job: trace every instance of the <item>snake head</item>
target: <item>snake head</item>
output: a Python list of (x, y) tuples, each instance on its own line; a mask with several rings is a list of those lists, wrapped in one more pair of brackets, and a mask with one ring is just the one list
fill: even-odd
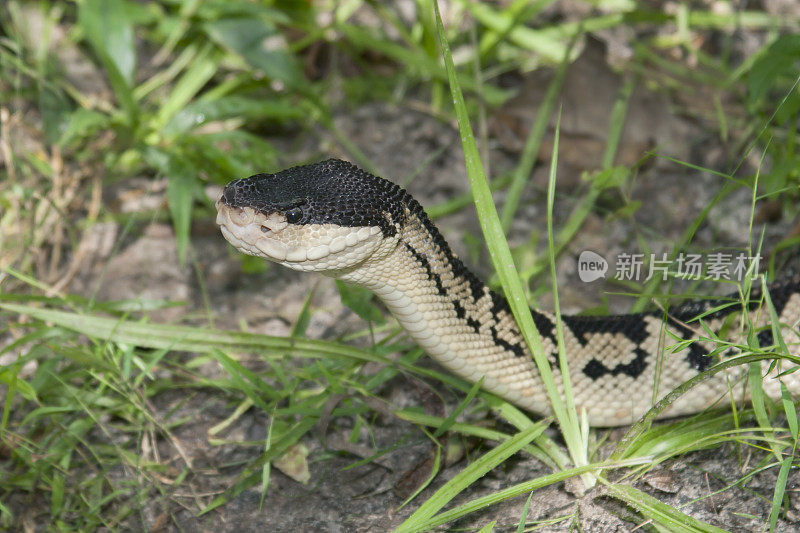
[(293, 168), (273, 174), (260, 174), (228, 183), (216, 205), (218, 213), (216, 220), (225, 238), (240, 251), (276, 262), (297, 270), (327, 272), (332, 275), (360, 264), (376, 252), (387, 248), (387, 243), (396, 245), (398, 230), (402, 224), (405, 211), (399, 208), (407, 193), (392, 183), (371, 175), (344, 161), (329, 160), (320, 163)]

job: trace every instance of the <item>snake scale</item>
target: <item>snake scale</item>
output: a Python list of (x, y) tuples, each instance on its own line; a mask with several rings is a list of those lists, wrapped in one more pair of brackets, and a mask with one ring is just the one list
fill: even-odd
[[(455, 374), (474, 382), (483, 379), (482, 387), (523, 408), (544, 415), (551, 412), (543, 383), (504, 297), (496, 293), (470, 272), (453, 252), (417, 201), (400, 187), (344, 161), (333, 159), (314, 164), (296, 167), (273, 174), (260, 174), (228, 183), (217, 203), (217, 221), (225, 238), (241, 252), (261, 257), (298, 271), (316, 271), (368, 289), (379, 297), (408, 333), (432, 357)], [(711, 331), (723, 331), (732, 341), (742, 343), (741, 306), (704, 300), (670, 308), (665, 326), (671, 335), (663, 336), (663, 312), (597, 317), (563, 316), (565, 345), (576, 408), (585, 409), (592, 426), (615, 426), (633, 423), (652, 406), (654, 385), (661, 397), (701, 371), (739, 351), (734, 347), (722, 350), (700, 337), (707, 336), (694, 318), (704, 312), (703, 321)], [(747, 389), (736, 381), (748, 370), (740, 365), (714, 375), (673, 402), (661, 417), (696, 413), (720, 401), (730, 390), (740, 400)], [(800, 283), (795, 279), (769, 286), (769, 294), (777, 312), (785, 345), (795, 354), (800, 341), (796, 326), (800, 318)], [(554, 315), (532, 309), (533, 317), (560, 391), (562, 387)], [(775, 343), (765, 306), (753, 305), (749, 311), (758, 327), (757, 338), (762, 347)], [(781, 394), (775, 368), (764, 381), (765, 392), (773, 397)], [(800, 373), (794, 372), (781, 377), (791, 391), (800, 392)], [(762, 362), (766, 374), (769, 362)]]

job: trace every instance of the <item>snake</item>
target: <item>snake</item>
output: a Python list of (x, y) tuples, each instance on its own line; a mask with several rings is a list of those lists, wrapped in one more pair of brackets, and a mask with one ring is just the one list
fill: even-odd
[[(446, 369), (521, 408), (545, 417), (553, 412), (542, 378), (505, 298), (474, 275), (454, 253), (421, 205), (406, 191), (391, 181), (375, 176), (346, 161), (333, 159), (230, 181), (216, 203), (217, 222), (225, 239), (241, 252), (271, 261), (297, 271), (316, 272), (369, 290), (381, 300), (413, 340)], [(608, 427), (632, 424), (645, 414), (655, 402), (691, 378), (734, 355), (745, 352), (754, 341), (766, 352), (783, 344), (794, 355), (800, 345), (800, 281), (796, 277), (770, 284), (767, 289), (779, 325), (771, 320), (762, 296), (736, 302), (725, 298), (691, 301), (663, 310), (608, 316), (561, 315), (563, 342), (574, 404), (593, 427)], [(672, 402), (658, 417), (675, 417), (699, 412), (719, 404), (728, 395), (741, 402), (750, 395), (744, 381), (749, 365), (735, 365), (716, 373)], [(559, 393), (564, 395), (564, 381), (559, 366), (558, 319), (548, 311), (530, 309)], [(766, 359), (761, 364), (764, 393), (775, 398), (781, 396), (781, 382), (793, 393), (800, 391), (800, 372), (790, 372)]]

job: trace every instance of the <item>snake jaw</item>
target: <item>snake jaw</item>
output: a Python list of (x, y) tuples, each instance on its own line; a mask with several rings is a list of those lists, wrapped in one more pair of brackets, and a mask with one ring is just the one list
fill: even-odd
[(216, 202), (217, 214), (216, 221), (224, 237), (241, 252), (270, 260), (296, 270), (330, 273), (353, 267), (373, 254), (383, 241), (380, 228), (375, 226), (353, 227), (344, 227), (328, 224), (293, 224), (288, 222), (285, 215), (279, 211), (266, 214), (250, 206), (232, 206), (224, 196)]
[(220, 227), (224, 237), (234, 246), (241, 251), (250, 255), (261, 256), (274, 261), (284, 261), (287, 255), (288, 247), (276, 237), (288, 225), (284, 216), (279, 213), (273, 213), (266, 215), (249, 206), (241, 207), (231, 207), (222, 196), (215, 204), (218, 212), (216, 222)]

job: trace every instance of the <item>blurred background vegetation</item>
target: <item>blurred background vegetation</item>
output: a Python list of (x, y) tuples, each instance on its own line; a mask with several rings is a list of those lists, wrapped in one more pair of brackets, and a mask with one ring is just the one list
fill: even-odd
[[(441, 58), (431, 4), (427, 0), (381, 1), (121, 0), (34, 1), (8, 0), (0, 7), (0, 303), (39, 301), (77, 311), (103, 312), (115, 317), (146, 317), (147, 302), (97, 302), (92, 295), (75, 296), (70, 285), (81, 267), (81, 246), (88, 227), (110, 220), (126, 229), (153, 220), (171, 223), (181, 264), (191, 258), (193, 227), (214, 217), (213, 203), (221, 185), (232, 179), (340, 154), (373, 171), (377, 166), (335, 120), (371, 102), (386, 102), (420, 110), (449, 127), (455, 124), (446, 71)], [(746, 157), (764, 158), (756, 192), (783, 218), (796, 217), (798, 194), (797, 116), (800, 111), (798, 10), (793, 1), (504, 0), (500, 1), (447, 0), (440, 3), (460, 80), (483, 149), (492, 144), (486, 118), (515, 98), (525, 98), (523, 80), (535, 72), (549, 72), (553, 81), (541, 112), (524, 127), (513, 155), (516, 164), (492, 177), (496, 189), (511, 188), (500, 215), (508, 230), (558, 102), (559, 73), (578, 58), (590, 40), (603, 41), (612, 69), (652, 89), (706, 104), (676, 106), (727, 152), (720, 170), (731, 180), (752, 183), (755, 175), (737, 176), (735, 171)], [(180, 332), (158, 349), (139, 350), (136, 343), (106, 343), (99, 333), (88, 342), (65, 327), (50, 327), (6, 310), (0, 317), (0, 525), (17, 528), (53, 523), (55, 529), (158, 528), (161, 519), (145, 515), (145, 500), (171, 501), (170, 494), (193, 470), (137, 457), (148, 439), (168, 438), (184, 422), (156, 413), (150, 398), (173, 387), (176, 374), (185, 387), (214, 389), (230, 394), (248, 388), (241, 382), (199, 377), (190, 360), (165, 358)], [(602, 162), (587, 175), (592, 183), (569, 226), (576, 230), (605, 189), (621, 189), (641, 162), (614, 167), (620, 124), (610, 123)], [(263, 482), (265, 465), (310, 429), (280, 421), (270, 426), (273, 444), (287, 437), (271, 454), (236, 463), (239, 489)], [(142, 197), (134, 210), (107, 200), (109, 191), (135, 181)], [(293, 377), (278, 374), (286, 392), (327, 372), (313, 369)], [(462, 195), (430, 208), (437, 216), (470, 205)], [(194, 513), (221, 505), (221, 501), (199, 498), (184, 506)], [(267, 413), (287, 397), (279, 394), (258, 407)], [(230, 372), (247, 374), (222, 355), (213, 355)], [(796, 248), (800, 228), (777, 245)], [(350, 306), (375, 320), (374, 311), (357, 301)], [(261, 262), (243, 260), (245, 271), (264, 268)], [(527, 281), (542, 268), (534, 262), (527, 265)], [(214, 316), (210, 309), (195, 309), (194, 319)], [(135, 469), (136, 475), (120, 475), (118, 464)], [(37, 512), (25, 512), (25, 502), (38, 502)], [(166, 363), (169, 374), (150, 373)], [(350, 413), (363, 414), (371, 409), (362, 405)], [(319, 416), (325, 396), (313, 406)]]

